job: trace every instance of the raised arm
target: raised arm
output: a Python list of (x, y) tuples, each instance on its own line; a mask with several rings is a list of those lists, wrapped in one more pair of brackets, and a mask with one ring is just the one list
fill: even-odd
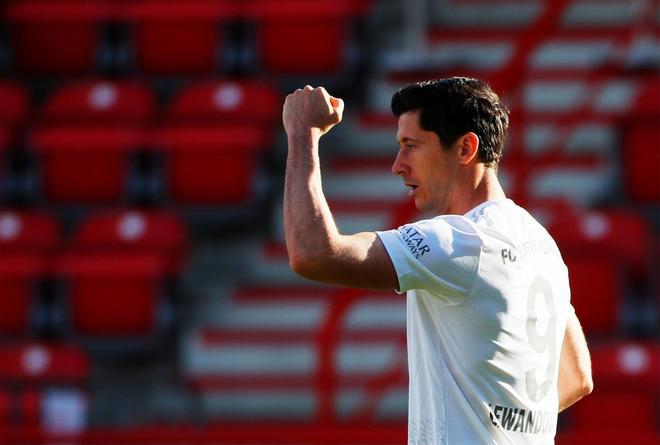
[(571, 310), (568, 320), (561, 352), (558, 381), (559, 403), (559, 411), (564, 410), (591, 392), (593, 388), (590, 355), (582, 329), (575, 313)]
[(343, 101), (330, 96), (324, 88), (313, 88), (307, 86), (287, 96), (283, 110), (283, 121), (288, 139), (288, 152), (284, 196), (284, 218), (285, 238), (291, 267), (296, 273), (309, 279), (323, 282), (368, 288), (395, 289), (399, 284), (394, 268), (382, 243), (374, 232), (366, 232), (350, 235), (343, 235), (339, 233), (323, 193), (318, 149), (320, 138), (343, 118)]

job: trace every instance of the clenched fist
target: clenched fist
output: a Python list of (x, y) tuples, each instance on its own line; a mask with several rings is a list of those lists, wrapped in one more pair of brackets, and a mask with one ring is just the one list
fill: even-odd
[(323, 87), (313, 88), (307, 84), (303, 89), (299, 89), (286, 97), (283, 109), (283, 122), (285, 130), (289, 136), (305, 133), (313, 132), (319, 137), (326, 133), (335, 125), (341, 121), (344, 107), (343, 100), (330, 96)]

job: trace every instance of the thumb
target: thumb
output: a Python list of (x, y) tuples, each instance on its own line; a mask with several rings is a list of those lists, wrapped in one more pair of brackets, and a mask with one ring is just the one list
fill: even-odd
[(344, 106), (344, 101), (341, 99), (330, 96), (330, 103), (333, 108), (334, 114), (338, 116), (340, 121), (341, 119), (343, 114)]

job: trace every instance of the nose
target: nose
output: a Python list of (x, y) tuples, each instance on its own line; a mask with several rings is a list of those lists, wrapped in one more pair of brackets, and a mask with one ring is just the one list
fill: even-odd
[(402, 158), (403, 158), (401, 149), (400, 148), (395, 159), (394, 163), (392, 165), (391, 170), (393, 174), (398, 175), (403, 175), (407, 170), (407, 165)]

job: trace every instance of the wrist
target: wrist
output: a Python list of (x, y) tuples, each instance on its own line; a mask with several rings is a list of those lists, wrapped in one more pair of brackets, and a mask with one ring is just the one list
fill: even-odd
[(301, 147), (317, 147), (321, 136), (322, 136), (320, 129), (316, 128), (309, 128), (307, 129), (287, 132), (287, 137), (288, 141), (289, 149)]

